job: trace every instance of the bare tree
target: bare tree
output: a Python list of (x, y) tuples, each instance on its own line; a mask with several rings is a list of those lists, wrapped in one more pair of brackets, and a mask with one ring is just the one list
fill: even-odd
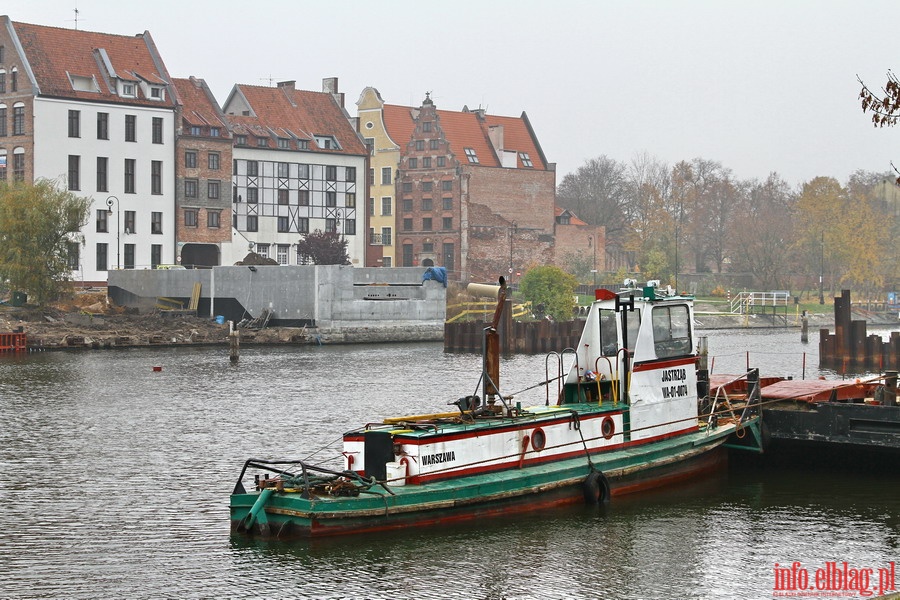
[(572, 211), (588, 223), (605, 226), (608, 238), (614, 238), (624, 232), (628, 221), (627, 212), (629, 201), (629, 188), (624, 165), (605, 156), (589, 160), (573, 173), (565, 175), (557, 191), (559, 205)]

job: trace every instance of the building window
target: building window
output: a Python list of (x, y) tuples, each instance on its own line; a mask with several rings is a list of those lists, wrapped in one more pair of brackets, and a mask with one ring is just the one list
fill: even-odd
[(427, 217), (422, 219), (422, 230), (425, 231), (432, 231), (432, 219), (431, 217)]
[(300, 206), (309, 206), (309, 190), (299, 190), (298, 195), (298, 202)]
[(309, 148), (309, 140), (298, 140), (297, 143), (298, 145), (298, 149), (303, 150), (308, 150)]
[(528, 168), (532, 168), (533, 164), (528, 153), (526, 152), (520, 152), (519, 155), (521, 161), (524, 167)]
[(425, 192), (432, 192), (433, 190), (433, 182), (431, 181), (423, 181), (422, 184), (422, 191)]
[(124, 178), (124, 189), (125, 193), (135, 193), (135, 159), (125, 159)]
[(277, 220), (277, 232), (284, 233), (289, 232), (289, 217), (285, 216), (279, 216)]
[(336, 207), (336, 192), (332, 191), (326, 191), (325, 194), (325, 205), (329, 207)]
[(454, 265), (455, 245), (452, 243), (444, 243), (442, 247), (443, 255), (443, 265), (448, 271), (452, 271), (454, 269)]
[(185, 179), (184, 184), (184, 196), (187, 198), (198, 198), (198, 179)]
[(442, 230), (446, 231), (451, 230), (452, 230), (453, 226), (453, 218), (451, 217), (443, 217), (442, 220)]
[(163, 119), (160, 117), (152, 117), (152, 143), (157, 144), (163, 144)]
[(122, 84), (122, 97), (134, 97), (135, 95), (134, 84)]
[(247, 161), (247, 176), (258, 176), (258, 161)]
[(125, 115), (125, 141), (130, 142), (136, 142), (136, 115)]
[(356, 167), (346, 167), (345, 172), (345, 182), (354, 182), (356, 178)]
[[(6, 93), (6, 75), (5, 71), (1, 70), (0, 71), (0, 93)], [(1, 61), (0, 61), (1, 64), (3, 62)]]
[(80, 138), (80, 111), (76, 110), (68, 110), (68, 137), (73, 138)]
[(408, 193), (412, 191), (413, 186), (411, 182), (404, 182), (402, 185), (402, 191)]
[[(255, 215), (247, 215), (247, 232), (254, 232), (258, 231), (258, 217)], [(262, 250), (262, 248), (259, 249)]]
[(453, 201), (452, 197), (443, 197), (442, 200), (442, 209), (446, 211), (452, 210), (453, 206)]
[(220, 228), (220, 211), (207, 211), (207, 228)]
[(254, 187), (249, 187), (251, 188), (247, 188), (247, 204), (258, 204), (258, 188)]
[(80, 263), (80, 244), (77, 242), (67, 242), (67, 267), (71, 270), (78, 270)]
[(109, 140), (109, 113), (103, 112), (99, 112), (97, 115), (97, 139), (105, 140)]
[(124, 246), (124, 269), (135, 269), (135, 244), (126, 243)]
[(469, 163), (478, 164), (479, 162), (476, 151), (473, 148), (467, 147), (464, 149), (465, 155)]
[(402, 249), (402, 262), (401, 266), (406, 267), (413, 267), (413, 244), (403, 244)]
[(392, 227), (382, 227), (382, 231), (381, 235), (382, 239), (382, 246), (388, 246), (392, 245)]
[(23, 103), (18, 105), (14, 105), (13, 110), (13, 135), (24, 135), (25, 129), (25, 108)]
[(442, 180), (441, 185), (442, 191), (452, 191), (453, 187), (453, 181), (451, 180)]
[(414, 169), (418, 168), (418, 159), (414, 157), (408, 159), (408, 165), (409, 169)]
[(80, 190), (80, 156), (76, 155), (68, 155), (68, 189), (75, 191)]
[(96, 248), (96, 271), (108, 271), (108, 245), (105, 243), (97, 243)]
[(0, 162), (3, 166), (0, 169), (0, 181), (5, 182), (7, 181), (7, 171), (8, 173), (7, 162), (8, 158), (6, 150), (0, 149)]
[(151, 234), (162, 234), (163, 232), (162, 221), (163, 213), (155, 211), (151, 213)]
[(337, 220), (333, 218), (325, 218), (325, 232), (332, 233), (337, 232)]
[(270, 244), (257, 244), (257, 253), (261, 256), (265, 258), (269, 258), (269, 250)]
[(276, 259), (279, 265), (288, 265), (289, 245), (285, 244), (278, 244), (276, 251)]
[(446, 162), (444, 156), (438, 156), (436, 162), (438, 168), (442, 168), (445, 167)]
[(391, 268), (392, 266), (392, 258), (388, 256), (382, 258), (382, 266), (385, 268)]
[(425, 168), (431, 168), (432, 164), (431, 163), (431, 157), (423, 157), (422, 162), (422, 167)]
[(438, 139), (431, 139), (430, 142), (429, 146), (431, 150), (435, 150), (439, 149), (439, 145), (440, 143)]
[(298, 178), (301, 180), (309, 180), (309, 165), (305, 164), (298, 164)]
[(287, 138), (278, 138), (277, 143), (277, 147), (280, 149), (289, 149), (290, 147), (290, 140)]
[(151, 244), (151, 268), (154, 269), (160, 264), (162, 263), (162, 244)]
[(239, 135), (235, 136), (235, 144), (241, 146), (246, 146), (247, 144), (247, 136), (245, 135)]
[(279, 205), (289, 205), (289, 191), (286, 189), (278, 189), (277, 192), (277, 201)]
[(221, 186), (220, 181), (214, 180), (210, 180), (208, 183), (208, 193), (207, 195), (209, 199), (220, 199), (220, 188)]
[(199, 126), (194, 125), (196, 126), (191, 126), (190, 130), (190, 134), (193, 136), (200, 136), (202, 133), (202, 128)]
[(153, 99), (157, 100), (161, 100), (162, 98), (162, 92), (161, 88), (157, 87), (151, 87), (150, 92), (150, 97)]
[(191, 150), (189, 151), (185, 151), (185, 168), (197, 168), (197, 155), (196, 151)]
[(158, 195), (162, 195), (162, 161), (155, 161), (151, 161), (151, 194)]
[(220, 128), (218, 127), (210, 127), (210, 136), (213, 137), (219, 137), (220, 135)]
[(388, 216), (392, 215), (392, 197), (382, 197), (381, 202), (381, 216)]
[(96, 184), (96, 188), (98, 192), (108, 192), (108, 157), (97, 157)]
[(355, 228), (356, 220), (354, 219), (344, 219), (344, 235), (355, 235), (356, 231), (356, 226)]
[(219, 153), (213, 152), (208, 153), (208, 168), (211, 170), (220, 170), (220, 157)]
[(337, 181), (337, 170), (336, 166), (331, 165), (327, 165), (325, 171), (325, 177), (326, 181)]
[(13, 162), (13, 177), (14, 181), (23, 181), (25, 174), (25, 157), (24, 153), (14, 153)]
[(96, 212), (96, 233), (108, 233), (108, 217), (109, 213), (108, 209), (98, 209)]
[(187, 227), (197, 227), (198, 223), (198, 209), (185, 209), (184, 214), (184, 225)]
[(305, 217), (301, 217), (298, 221), (299, 233), (309, 233), (309, 219)]
[(7, 107), (4, 105), (0, 105), (0, 136), (4, 137), (8, 135), (7, 126)]
[(403, 218), (403, 230), (406, 231), (412, 231), (413, 229), (413, 219), (408, 217), (407, 218)]
[(382, 185), (390, 185), (392, 182), (392, 167), (383, 167), (381, 170), (381, 181)]
[(423, 252), (425, 253), (429, 253), (429, 254), (434, 252), (434, 247), (433, 243), (429, 242), (425, 242), (424, 244), (423, 242)]
[(425, 141), (423, 140), (416, 140), (415, 143), (415, 150), (418, 151), (424, 151), (425, 147)]
[(356, 208), (356, 193), (345, 193), (345, 207)]
[(11, 91), (15, 93), (18, 89), (17, 84), (17, 70), (14, 68), (11, 73)]
[(422, 128), (424, 132), (430, 132), (432, 129), (432, 122), (428, 121), (422, 123)]
[(410, 198), (403, 198), (402, 201), (402, 212), (407, 213), (412, 212), (413, 208), (413, 200)]
[(433, 203), (432, 198), (422, 198), (421, 204), (422, 210), (423, 211), (432, 211), (433, 209)]
[(124, 233), (128, 234), (132, 234), (136, 232), (136, 212), (132, 210), (125, 210), (124, 213)]
[(278, 162), (277, 165), (277, 176), (280, 178), (289, 178), (289, 164), (284, 162)]

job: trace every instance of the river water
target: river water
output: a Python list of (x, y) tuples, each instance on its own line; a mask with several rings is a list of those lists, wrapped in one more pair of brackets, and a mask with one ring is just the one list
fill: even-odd
[[(895, 468), (840, 470), (731, 463), (729, 470), (682, 487), (613, 501), (604, 507), (571, 507), (533, 515), (385, 534), (288, 544), (255, 542), (229, 536), (228, 497), (245, 458), (306, 458), (312, 450), (335, 444), (344, 430), (391, 415), (444, 411), (448, 402), (475, 391), (480, 357), (443, 354), (440, 343), (314, 347), (243, 348), (240, 362), (231, 365), (225, 347), (38, 353), (0, 359), (0, 598), (485, 598), (773, 598), (776, 563), (808, 571), (810, 581), (830, 561), (873, 571), (873, 587), (879, 571), (900, 555), (900, 485)], [(742, 373), (748, 360), (765, 374), (801, 376), (806, 352), (806, 377), (818, 376), (816, 342), (801, 346), (797, 330), (707, 331), (714, 373)], [(515, 393), (544, 379), (545, 357), (517, 356), (501, 363), (502, 393)], [(544, 402), (544, 387), (518, 394), (524, 406)], [(316, 456), (337, 456), (332, 449)]]

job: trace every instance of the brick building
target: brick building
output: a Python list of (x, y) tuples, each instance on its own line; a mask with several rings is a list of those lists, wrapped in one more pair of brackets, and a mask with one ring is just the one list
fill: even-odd
[[(371, 175), (370, 204), (382, 216), (393, 216), (394, 266), (446, 266), (451, 279), (462, 282), (493, 281), (502, 273), (515, 282), (529, 266), (557, 263), (557, 242), (584, 234), (584, 230), (567, 226), (558, 230), (555, 200), (555, 164), (548, 163), (525, 112), (519, 117), (493, 116), (482, 110), (439, 111), (427, 95), (420, 108), (385, 104), (373, 87), (362, 92), (359, 105), (359, 126), (364, 137), (375, 131), (371, 139), (372, 164), (387, 172), (393, 166), (394, 182), (387, 187), (378, 169)], [(378, 224), (371, 233), (385, 230), (386, 224)], [(376, 135), (383, 128), (385, 137)]]
[(186, 266), (216, 266), (221, 264), (222, 251), (232, 243), (231, 217), (232, 213), (232, 136), (224, 114), (204, 80), (192, 77), (186, 79), (174, 78), (173, 83), (177, 96), (177, 123), (175, 152), (176, 184), (175, 202), (177, 253), (176, 260)]

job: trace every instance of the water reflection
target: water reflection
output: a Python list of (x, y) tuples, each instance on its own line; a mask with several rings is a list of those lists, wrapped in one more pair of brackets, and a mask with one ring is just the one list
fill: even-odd
[[(0, 362), (0, 497), (0, 597), (205, 597), (261, 596), (315, 598), (658, 598), (757, 598), (771, 596), (773, 562), (847, 560), (863, 567), (879, 568), (898, 554), (900, 495), (896, 473), (736, 465), (717, 476), (689, 485), (631, 498), (618, 498), (604, 508), (577, 506), (537, 514), (380, 534), (288, 545), (228, 537), (228, 495), (245, 458), (296, 458), (338, 441), (342, 430), (390, 415), (441, 411), (457, 397), (473, 393), (480, 361), (476, 356), (443, 354), (440, 344), (390, 345), (307, 348), (245, 348), (237, 366), (218, 348), (45, 353)], [(784, 375), (787, 363), (779, 353), (802, 353), (797, 332), (744, 335), (710, 334), (710, 352), (737, 346), (775, 355), (759, 368)], [(517, 357), (503, 363), (500, 389), (519, 390), (543, 378), (544, 357)], [(535, 388), (518, 397), (524, 405), (545, 403), (545, 388)]]

